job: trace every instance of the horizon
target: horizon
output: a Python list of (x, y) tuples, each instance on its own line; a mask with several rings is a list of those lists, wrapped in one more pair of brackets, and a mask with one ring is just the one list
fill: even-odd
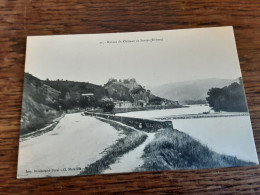
[[(235, 80), (241, 78), (239, 77), (235, 78), (206, 78), (202, 79), (190, 80), (175, 82), (166, 83), (159, 85), (152, 85), (154, 86), (150, 85), (150, 86), (148, 84), (148, 88), (151, 87), (163, 86), (164, 85), (180, 83), (191, 82), (196, 81), (200, 81), (212, 79), (217, 80)], [(110, 79), (106, 80), (108, 81), (102, 84), (98, 84), (86, 81), (69, 80), (61, 78), (53, 79), (49, 79), (49, 78), (43, 79), (39, 78), (31, 73), (29, 72), (24, 72), (31, 75), (41, 80), (42, 81), (46, 81), (48, 79), (48, 81), (59, 81), (57, 80), (62, 81), (73, 82), (77, 82), (88, 83), (96, 85), (101, 86), (105, 85), (109, 80)], [(139, 81), (135, 78), (121, 78), (117, 79), (119, 78), (109, 77), (115, 79), (116, 79), (118, 83), (120, 79), (121, 81), (122, 79), (122, 83), (124, 79), (135, 79), (137, 83), (141, 85), (141, 86), (145, 86), (146, 88), (146, 85), (142, 85), (142, 83), (138, 82)]]

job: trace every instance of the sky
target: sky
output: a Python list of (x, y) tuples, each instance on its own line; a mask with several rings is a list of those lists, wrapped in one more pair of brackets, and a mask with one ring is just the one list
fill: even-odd
[(212, 28), (203, 28), (176, 30), (156, 31), (125, 33), (75, 35), (41, 36), (31, 36), (27, 37), (27, 45), (25, 71), (41, 79), (47, 79), (54, 80), (58, 79), (88, 82), (100, 85), (105, 84), (109, 78), (124, 79), (131, 78), (135, 78), (137, 82), (145, 86), (151, 86), (184, 81), (212, 78), (234, 79), (241, 76), (240, 68), (235, 41), (234, 35), (232, 27), (214, 27)]

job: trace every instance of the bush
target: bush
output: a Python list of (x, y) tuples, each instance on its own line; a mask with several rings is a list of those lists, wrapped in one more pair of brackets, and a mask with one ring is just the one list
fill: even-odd
[(100, 106), (103, 110), (105, 112), (107, 112), (112, 113), (115, 106), (115, 105), (112, 101), (106, 100), (108, 101), (101, 101)]

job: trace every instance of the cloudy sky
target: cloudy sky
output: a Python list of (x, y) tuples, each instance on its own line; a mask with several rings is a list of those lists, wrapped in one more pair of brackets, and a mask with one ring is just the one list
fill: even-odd
[[(141, 84), (150, 86), (183, 81), (210, 78), (218, 78), (233, 79), (241, 76), (234, 36), (232, 27), (217, 27), (215, 28), (201, 28), (193, 29), (127, 33), (84, 35), (41, 36), (31, 36), (27, 38), (27, 46), (25, 72), (28, 72), (41, 79), (47, 78), (52, 80), (59, 79), (90, 82), (101, 85), (107, 82), (108, 79), (112, 77), (117, 79), (134, 78)], [(157, 41), (149, 41), (152, 39), (160, 39)], [(146, 42), (140, 42), (143, 40), (149, 40)]]

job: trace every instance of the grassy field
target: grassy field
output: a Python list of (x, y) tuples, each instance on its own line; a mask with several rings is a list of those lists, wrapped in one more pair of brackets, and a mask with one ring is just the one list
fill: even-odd
[(165, 170), (188, 169), (214, 168), (223, 167), (240, 166), (249, 165), (253, 165), (254, 163), (244, 161), (240, 160), (235, 157), (224, 155), (219, 154), (211, 150), (206, 146), (202, 144), (198, 141), (188, 135), (177, 130), (166, 129), (159, 132), (155, 135), (155, 139), (149, 144), (148, 144), (144, 150), (144, 153), (142, 157), (144, 160), (144, 165), (136, 171), (144, 171)]
[(81, 175), (87, 175), (98, 174), (107, 169), (108, 169), (111, 164), (115, 163), (117, 159), (135, 148), (141, 144), (146, 140), (147, 136), (146, 134), (139, 131), (136, 131), (131, 128), (119, 124), (113, 121), (106, 120), (98, 118), (102, 121), (108, 123), (123, 134), (125, 135), (124, 137), (117, 140), (115, 144), (106, 149), (103, 153), (103, 157), (95, 162), (87, 166), (80, 174)]

